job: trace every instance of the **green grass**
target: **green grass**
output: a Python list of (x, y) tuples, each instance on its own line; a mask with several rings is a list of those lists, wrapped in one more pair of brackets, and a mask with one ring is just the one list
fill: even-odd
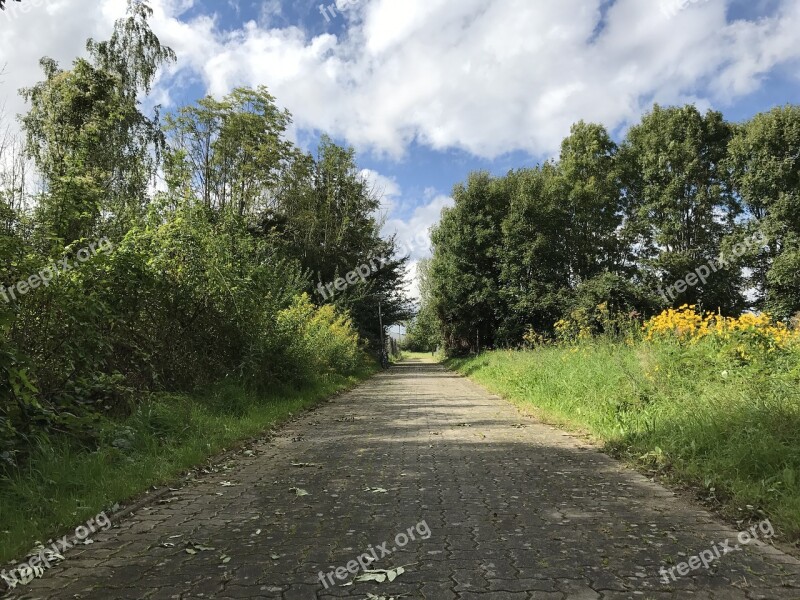
[(195, 395), (161, 395), (143, 403), (123, 422), (103, 421), (99, 427), (99, 447), (90, 451), (66, 440), (41, 443), (23, 471), (0, 481), (0, 563), (21, 558), (37, 540), (43, 541), (85, 522), (116, 503), (135, 497), (152, 486), (168, 483), (184, 471), (246, 439), (257, 436), (265, 430), (286, 420), (298, 412), (337, 392), (352, 386), (374, 372), (368, 369), (352, 377), (332, 376), (311, 382), (302, 390), (280, 390), (268, 397), (257, 397), (234, 383), (225, 384)]
[(630, 345), (598, 340), (575, 346), (550, 346), (530, 351), (495, 351), (473, 358), (448, 360), (448, 365), (551, 423), (590, 434), (613, 454), (636, 463), (640, 467), (696, 489), (699, 495), (735, 520), (763, 519), (766, 514), (788, 542), (800, 542), (800, 392), (796, 354), (743, 366), (702, 345), (683, 347), (676, 344), (638, 342)]

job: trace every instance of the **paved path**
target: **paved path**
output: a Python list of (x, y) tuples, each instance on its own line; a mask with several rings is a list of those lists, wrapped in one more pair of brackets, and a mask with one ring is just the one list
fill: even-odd
[[(270, 598), (299, 599), (378, 596), (433, 600), (614, 599), (633, 598), (800, 599), (800, 563), (768, 547), (752, 543), (680, 578), (675, 566), (729, 538), (733, 547), (738, 533), (675, 498), (673, 494), (569, 436), (519, 415), (515, 408), (435, 364), (407, 361), (294, 422), (275, 438), (256, 444), (252, 457), (241, 453), (224, 468), (187, 486), (94, 538), (95, 543), (70, 553), (67, 561), (27, 588), (25, 598), (98, 599)], [(372, 570), (408, 565), (393, 582), (337, 585), (354, 579), (355, 558), (371, 549), (378, 558)], [(658, 572), (660, 567), (674, 568), (675, 580), (665, 585)]]

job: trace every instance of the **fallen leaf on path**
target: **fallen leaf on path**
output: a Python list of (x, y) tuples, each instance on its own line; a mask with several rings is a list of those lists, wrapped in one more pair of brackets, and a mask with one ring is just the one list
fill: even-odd
[(201, 552), (210, 551), (214, 551), (215, 548), (192, 542), (187, 542), (188, 547), (186, 549), (186, 553), (192, 555), (197, 554), (198, 551), (203, 551)]
[(373, 581), (378, 583), (382, 583), (386, 581), (392, 582), (406, 571), (404, 565), (393, 569), (382, 569), (366, 570), (352, 581), (357, 582), (366, 582)]
[(298, 488), (294, 487), (289, 489), (290, 492), (294, 492), (298, 497), (305, 496), (309, 496), (310, 494), (305, 490), (301, 488)]
[(373, 581), (378, 583), (382, 583), (387, 580), (387, 575), (383, 573), (373, 572), (365, 572), (354, 579), (355, 582), (366, 582)]

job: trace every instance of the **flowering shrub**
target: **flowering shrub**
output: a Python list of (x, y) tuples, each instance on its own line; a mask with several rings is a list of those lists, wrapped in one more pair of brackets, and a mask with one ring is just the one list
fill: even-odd
[(557, 321), (554, 325), (555, 334), (557, 339), (561, 342), (572, 343), (590, 339), (593, 335), (593, 331), (591, 319), (586, 310), (582, 309), (576, 309), (571, 312), (568, 318)]
[(741, 360), (750, 361), (757, 355), (761, 356), (787, 350), (795, 346), (800, 338), (800, 332), (784, 323), (773, 320), (769, 314), (744, 314), (737, 318), (699, 312), (694, 305), (685, 305), (677, 309), (668, 309), (645, 323), (643, 327), (648, 341), (663, 339), (672, 339), (684, 343), (695, 344), (702, 340), (710, 340), (724, 348), (728, 349)]
[(715, 316), (708, 314), (704, 315), (696, 311), (694, 306), (685, 305), (677, 309), (669, 309), (664, 311), (659, 315), (648, 320), (643, 327), (648, 341), (668, 337), (689, 341), (703, 338), (709, 334), (713, 326)]

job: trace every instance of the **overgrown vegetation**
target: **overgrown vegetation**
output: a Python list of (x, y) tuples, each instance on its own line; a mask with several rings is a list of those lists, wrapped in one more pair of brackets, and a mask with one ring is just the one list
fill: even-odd
[(538, 346), (532, 351), (493, 351), (476, 357), (451, 360), (450, 365), (550, 422), (586, 431), (605, 444), (607, 449), (649, 470), (696, 488), (702, 499), (725, 511), (734, 520), (770, 518), (791, 543), (800, 543), (800, 347), (800, 333), (763, 316), (745, 315), (735, 320), (700, 314), (693, 306), (668, 311), (647, 322), (644, 329), (629, 320), (620, 334), (595, 337), (580, 335), (581, 324), (562, 324), (563, 341)]
[[(719, 112), (699, 113), (695, 107), (654, 107), (617, 145), (601, 125), (579, 122), (563, 142), (559, 160), (499, 177), (477, 172), (454, 189), (455, 207), (446, 210), (433, 233), (434, 254), (427, 272), (430, 291), (420, 311), (426, 319), (435, 314), (437, 335), (451, 354), (495, 347), (519, 347), (530, 332), (553, 338), (555, 323), (576, 311), (585, 312), (589, 321), (598, 322), (597, 305), (604, 304), (612, 313), (650, 316), (667, 307), (693, 304), (729, 316), (738, 316), (744, 309), (765, 310), (785, 320), (800, 310), (800, 210), (800, 106), (785, 106), (760, 115), (743, 124), (728, 123)], [(726, 264), (698, 281), (696, 270), (723, 256)], [(691, 274), (697, 284), (671, 287)], [(739, 245), (758, 234), (763, 243)]]
[(4, 294), (0, 299), (0, 487), (3, 491), (0, 537), (4, 555), (21, 547), (17, 542), (98, 507), (101, 500), (120, 499), (245, 435), (364, 372), (368, 347), (378, 336), (378, 302), (387, 325), (407, 317), (407, 301), (402, 292), (405, 258), (394, 258), (363, 285), (352, 285), (328, 306), (314, 292), (319, 282), (327, 283), (374, 257), (395, 257), (395, 242), (380, 238), (379, 199), (360, 175), (352, 152), (323, 137), (316, 157), (306, 154), (285, 139), (291, 116), (279, 108), (266, 88), (237, 89), (223, 99), (207, 98), (161, 117), (145, 113), (138, 99), (148, 94), (160, 70), (176, 58), (149, 29), (151, 11), (145, 2), (129, 0), (128, 16), (118, 22), (109, 41), (88, 41), (86, 54), (66, 70), (47, 57), (41, 60), (44, 80), (23, 92), (31, 108), (21, 119), (24, 141), (6, 135), (0, 142), (0, 276)]

